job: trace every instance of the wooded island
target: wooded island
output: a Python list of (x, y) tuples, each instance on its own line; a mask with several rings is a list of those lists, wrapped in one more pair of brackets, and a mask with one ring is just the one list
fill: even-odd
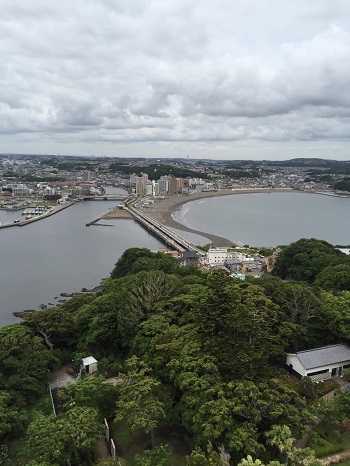
[[(141, 248), (128, 249), (117, 262), (110, 278), (104, 279), (98, 292), (74, 297), (57, 308), (22, 313), (23, 322), (0, 329), (0, 464), (21, 466), (76, 465), (182, 466), (231, 465), (320, 465), (319, 457), (350, 447), (346, 443), (350, 428), (350, 391), (337, 389), (332, 399), (324, 400), (323, 395), (338, 385), (330, 379), (317, 384), (308, 376), (299, 381), (285, 370), (286, 354), (350, 341), (350, 258), (323, 240), (303, 239), (284, 247), (272, 274), (241, 281), (223, 270), (203, 271), (195, 266), (181, 266), (170, 255)], [(54, 417), (47, 389), (48, 371), (75, 364), (91, 354), (98, 362), (98, 375), (80, 373), (80, 380), (58, 391), (59, 410)], [(117, 449), (117, 459), (98, 459), (96, 446), (105, 434), (105, 418)], [(307, 430), (311, 449), (300, 446)], [(327, 437), (329, 431), (337, 432), (338, 441)]]

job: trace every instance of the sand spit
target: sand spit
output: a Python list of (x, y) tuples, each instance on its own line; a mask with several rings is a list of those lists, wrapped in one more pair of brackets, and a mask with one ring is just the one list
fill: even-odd
[(204, 192), (199, 192), (187, 195), (183, 194), (169, 196), (164, 199), (157, 201), (147, 209), (147, 213), (157, 221), (169, 227), (199, 235), (205, 237), (215, 246), (220, 246), (227, 247), (235, 244), (232, 241), (232, 240), (189, 228), (173, 219), (173, 213), (181, 208), (185, 204), (197, 200), (210, 197), (215, 197), (242, 194), (263, 193), (286, 192), (292, 192), (292, 189), (249, 189), (235, 190), (223, 189), (223, 190)]

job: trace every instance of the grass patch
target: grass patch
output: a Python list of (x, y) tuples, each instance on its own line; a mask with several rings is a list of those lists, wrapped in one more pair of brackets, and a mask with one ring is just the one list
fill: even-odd
[(321, 457), (337, 453), (350, 448), (350, 431), (345, 432), (341, 437), (337, 432), (333, 424), (327, 421), (322, 423), (316, 428), (316, 432), (319, 436), (315, 441), (310, 444), (310, 448), (315, 451), (316, 457)]

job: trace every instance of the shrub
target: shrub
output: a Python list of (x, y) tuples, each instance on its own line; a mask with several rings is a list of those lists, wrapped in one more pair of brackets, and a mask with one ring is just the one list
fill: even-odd
[(334, 380), (330, 379), (319, 383), (320, 384), (316, 384), (316, 392), (317, 396), (321, 397), (326, 394), (335, 389), (338, 388), (338, 385)]
[(301, 396), (305, 396), (307, 398), (314, 398), (316, 393), (315, 388), (315, 384), (312, 379), (311, 377), (306, 376), (302, 378), (299, 389), (299, 393)]
[(279, 376), (278, 379), (279, 384), (286, 388), (287, 388), (296, 392), (299, 393), (299, 387), (300, 383), (298, 381), (287, 374), (283, 374), (280, 378)]
[(324, 439), (320, 439), (314, 444), (310, 445), (310, 448), (315, 451), (315, 453), (316, 457), (320, 458), (321, 457), (326, 456), (340, 452), (344, 450), (344, 446), (340, 445), (341, 444), (336, 445), (332, 444), (326, 440)]

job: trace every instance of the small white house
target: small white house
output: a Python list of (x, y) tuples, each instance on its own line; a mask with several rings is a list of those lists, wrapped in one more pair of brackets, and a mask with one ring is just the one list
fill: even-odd
[(86, 374), (91, 374), (97, 371), (98, 370), (97, 366), (98, 362), (97, 361), (94, 357), (90, 356), (89, 357), (83, 358), (82, 361), (82, 366), (85, 367), (86, 371)]
[(298, 352), (294, 354), (287, 354), (286, 365), (289, 372), (299, 379), (305, 376), (309, 376), (315, 381), (319, 381), (331, 378), (336, 376), (341, 378), (344, 368), (350, 368), (350, 347), (345, 344), (337, 344)]

